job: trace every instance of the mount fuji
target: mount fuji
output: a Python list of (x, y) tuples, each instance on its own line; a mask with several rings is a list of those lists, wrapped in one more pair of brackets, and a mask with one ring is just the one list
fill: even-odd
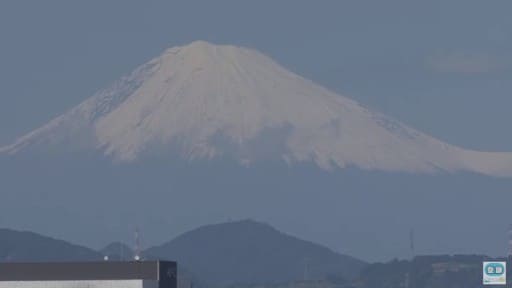
[(218, 45), (197, 41), (185, 46), (169, 49), (61, 116), (20, 138), (11, 145), (0, 149), (0, 154), (13, 155), (36, 153), (92, 152), (100, 154), (117, 163), (139, 162), (149, 157), (176, 156), (186, 160), (232, 159), (245, 166), (268, 160), (279, 160), (291, 165), (298, 163), (312, 163), (325, 170), (350, 167), (368, 170), (415, 173), (468, 172), (499, 177), (512, 177), (512, 153), (481, 152), (468, 150), (445, 143), (375, 111), (368, 109), (348, 98), (334, 93), (285, 69), (268, 57), (252, 49)]
[(255, 50), (198, 41), (185, 46), (171, 48), (72, 109), (0, 150), (0, 226), (18, 230), (29, 230), (90, 247), (103, 247), (112, 241), (130, 243), (134, 227), (141, 227), (145, 245), (156, 245), (162, 239), (169, 239), (198, 226), (249, 218), (271, 224), (285, 233), (322, 244), (340, 253), (371, 261), (383, 261), (398, 257), (410, 257), (410, 229), (415, 228), (417, 254), (476, 253), (498, 256), (506, 249), (505, 232), (511, 220), (512, 154), (472, 151), (445, 143), (290, 72)]

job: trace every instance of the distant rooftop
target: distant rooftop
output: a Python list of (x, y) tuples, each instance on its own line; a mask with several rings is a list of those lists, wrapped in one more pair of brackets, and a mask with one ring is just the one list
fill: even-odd
[(83, 280), (151, 280), (160, 281), (162, 276), (176, 282), (177, 268), (177, 263), (168, 261), (152, 261), (130, 262), (106, 262), (88, 262), (58, 263), (0, 263), (0, 281), (60, 281)]

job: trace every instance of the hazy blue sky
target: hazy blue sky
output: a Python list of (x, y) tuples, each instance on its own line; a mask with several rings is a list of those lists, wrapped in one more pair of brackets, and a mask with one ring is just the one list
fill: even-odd
[[(45, 1), (0, 0), (0, 145), (6, 144), (64, 112), (169, 47), (199, 40), (246, 46), (262, 51), (292, 71), (444, 140), (469, 148), (512, 151), (512, 31), (512, 0), (429, 0), (425, 1), (361, 0), (231, 0), (178, 1), (122, 0)], [(119, 239), (133, 228), (131, 219), (124, 219), (133, 209), (128, 207), (112, 210), (121, 192), (128, 203), (144, 203), (144, 218), (151, 243), (169, 239), (168, 234), (232, 216), (248, 216), (267, 221), (292, 233), (365, 259), (386, 259), (407, 254), (409, 228), (416, 228), (420, 253), (458, 252), (502, 254), (506, 240), (506, 228), (511, 218), (509, 182), (476, 177), (435, 180), (391, 178), (375, 182), (348, 174), (323, 182), (325, 175), (298, 174), (298, 183), (275, 172), (275, 184), (257, 173), (244, 176), (245, 170), (235, 170), (238, 182), (220, 181), (227, 188), (203, 196), (206, 209), (195, 203), (198, 194), (206, 190), (199, 181), (173, 175), (178, 183), (173, 192), (180, 201), (158, 202), (160, 209), (154, 209), (152, 202), (141, 201), (145, 188), (158, 196), (167, 195), (167, 179), (155, 180), (152, 174), (141, 177), (138, 170), (129, 173), (78, 166), (82, 169), (63, 177), (60, 170), (35, 167), (32, 177), (24, 175), (29, 166), (21, 162), (15, 167), (6, 164), (0, 167), (0, 175), (13, 175), (3, 179), (2, 212), (11, 217), (0, 217), (0, 226), (21, 227), (96, 247), (111, 239)], [(257, 187), (246, 189), (245, 177), (282, 191), (276, 194)], [(476, 211), (493, 212), (498, 220), (491, 226)], [(219, 180), (208, 171), (197, 178), (209, 176), (213, 184)], [(351, 220), (363, 209), (374, 212), (358, 216), (358, 223)], [(289, 205), (292, 196), (305, 206)], [(87, 223), (102, 223), (101, 227), (87, 227)], [(216, 171), (231, 180), (232, 173)], [(116, 181), (126, 175), (137, 175), (124, 181)], [(308, 215), (311, 204), (319, 208)], [(333, 218), (342, 228), (333, 229)], [(191, 220), (189, 209), (196, 210)], [(91, 214), (90, 206), (98, 210)]]
[(472, 148), (512, 151), (512, 136), (510, 132), (512, 95), (512, 0), (372, 1), (300, 1), (296, 0), (220, 1), (131, 1), (127, 0), (39, 1), (2, 0), (0, 7), (0, 144), (5, 144), (75, 105), (112, 81), (171, 46), (185, 44), (197, 39), (252, 47), (269, 55), (288, 68), (329, 88), (393, 116), (413, 126), (450, 142)]

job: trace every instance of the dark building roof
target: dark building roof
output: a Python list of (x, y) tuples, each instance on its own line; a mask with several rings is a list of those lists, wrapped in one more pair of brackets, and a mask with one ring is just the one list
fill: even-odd
[(65, 263), (0, 263), (0, 281), (60, 281), (83, 280), (153, 280), (158, 281), (162, 280), (169, 281), (176, 281), (177, 267), (176, 262), (161, 261), (127, 262), (106, 262), (87, 262)]

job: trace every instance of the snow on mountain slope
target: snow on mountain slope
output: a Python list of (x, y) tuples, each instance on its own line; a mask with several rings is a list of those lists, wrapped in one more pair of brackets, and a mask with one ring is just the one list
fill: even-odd
[(38, 129), (33, 131), (17, 140), (14, 144), (6, 147), (0, 148), (0, 152), (13, 154), (28, 149), (40, 149), (46, 152), (50, 146), (57, 146), (56, 149), (61, 149), (67, 145), (72, 146), (65, 150), (88, 149), (95, 147), (96, 143), (94, 124), (97, 120), (111, 112), (135, 92), (142, 84), (157, 68), (157, 60), (152, 60), (133, 71), (130, 75), (123, 77), (108, 88), (100, 91), (88, 99), (78, 106), (73, 108), (65, 114), (54, 119), (47, 124)]
[(323, 169), (352, 166), (370, 170), (399, 171), (405, 172), (468, 171), (502, 177), (512, 177), (512, 153), (498, 153), (470, 151), (444, 143), (381, 114), (367, 109), (350, 99), (331, 92), (283, 68), (269, 58), (253, 50), (231, 46), (220, 46), (198, 41), (186, 46), (171, 48), (122, 79), (41, 128), (21, 138), (12, 145), (1, 149), (3, 153), (15, 154), (27, 151), (98, 151), (118, 162), (141, 161), (148, 155), (175, 154), (187, 159), (210, 159), (216, 157), (232, 157), (244, 165), (268, 159), (281, 159), (291, 164), (306, 161), (315, 163)]

